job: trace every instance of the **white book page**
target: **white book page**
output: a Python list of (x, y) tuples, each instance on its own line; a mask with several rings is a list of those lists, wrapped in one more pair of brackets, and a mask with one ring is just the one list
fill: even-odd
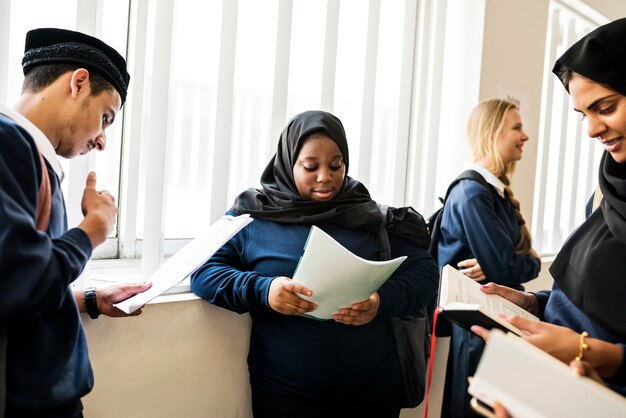
[(318, 304), (317, 310), (305, 314), (320, 319), (331, 319), (333, 314), (337, 312), (339, 308), (349, 308), (353, 303), (365, 301), (383, 284), (407, 257), (402, 257), (385, 261), (372, 261), (361, 258), (352, 253), (319, 228), (312, 225), (303, 255), (292, 278), (294, 282), (298, 283), (310, 289), (314, 294), (310, 297), (301, 296)]
[(463, 304), (478, 306), (482, 307), (496, 316), (500, 314), (511, 315), (515, 315), (534, 320), (538, 320), (538, 318), (520, 307), (498, 295), (494, 295), (486, 294), (480, 290), (480, 284), (460, 272), (450, 265), (445, 265), (442, 270), (442, 282), (440, 293), (439, 306), (450, 309), (461, 308)]
[(200, 267), (220, 248), (237, 233), (253, 220), (247, 213), (236, 217), (225, 215), (212, 224), (209, 228), (178, 251), (163, 263), (151, 277), (153, 285), (150, 289), (115, 305), (119, 309), (129, 314), (142, 307), (148, 302), (178, 284)]
[(469, 387), (469, 393), (491, 407), (496, 400), (504, 406), (515, 418), (536, 417), (598, 417), (609, 418), (626, 417), (626, 399), (604, 386), (588, 378), (575, 376), (567, 365), (520, 338), (497, 331), (492, 331), (475, 374)]

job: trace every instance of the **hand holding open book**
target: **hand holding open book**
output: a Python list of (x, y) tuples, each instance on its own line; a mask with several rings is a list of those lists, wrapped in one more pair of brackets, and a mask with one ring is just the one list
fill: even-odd
[(461, 273), (450, 265), (445, 265), (442, 270), (439, 294), (439, 307), (442, 309), (440, 315), (454, 323), (469, 330), (472, 325), (478, 325), (487, 329), (497, 328), (515, 333), (517, 335), (523, 335), (523, 332), (499, 316), (502, 315), (516, 315), (533, 320), (538, 321), (539, 319), (525, 310), (499, 295), (483, 293), (480, 284)]
[(505, 406), (509, 413), (516, 418), (534, 417), (626, 417), (626, 399), (606, 387), (591, 379), (575, 375), (567, 365), (520, 338), (495, 331), (491, 335), (469, 387), (469, 393), (477, 399), (473, 402), (492, 407), (495, 401)]

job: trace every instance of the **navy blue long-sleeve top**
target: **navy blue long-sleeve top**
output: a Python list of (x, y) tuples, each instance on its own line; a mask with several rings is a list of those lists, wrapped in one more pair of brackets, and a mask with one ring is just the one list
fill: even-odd
[[(616, 375), (606, 381), (611, 388), (626, 397), (626, 338), (615, 333), (607, 329), (591, 319), (574, 304), (565, 294), (554, 281), (552, 291), (542, 291), (536, 293), (538, 299), (541, 319), (547, 322), (569, 328), (578, 333), (588, 331), (590, 338), (595, 338), (619, 345), (621, 347), (623, 359), (622, 364)], [(585, 209), (586, 217), (589, 217), (592, 211), (593, 194)]]
[[(626, 338), (608, 330), (591, 319), (576, 306), (569, 299), (555, 282), (551, 291), (547, 291), (537, 292), (540, 309), (544, 307), (540, 316), (543, 321), (569, 328), (580, 334), (586, 330), (591, 338), (595, 338), (619, 345), (621, 347), (624, 359), (626, 359)], [(606, 381), (611, 388), (626, 397), (626, 361), (623, 361), (621, 366), (616, 375)]]
[(24, 128), (0, 113), (0, 322), (7, 327), (7, 375), (6, 416), (37, 416), (58, 417), (77, 416), (82, 408), (80, 398), (89, 392), (93, 384), (92, 372), (87, 355), (86, 341), (78, 310), (69, 285), (80, 273), (91, 254), (91, 244), (85, 233), (77, 228), (67, 231), (67, 222), (59, 178), (48, 164), (52, 195), (52, 210), (47, 234), (35, 229), (35, 212), (41, 175), (41, 164), (33, 137)]
[[(390, 236), (392, 257), (407, 255), (407, 259), (387, 282), (379, 289), (380, 307), (374, 320), (364, 326), (349, 326), (331, 321), (321, 321), (299, 316), (290, 316), (273, 311), (268, 305), (268, 292), (272, 279), (281, 276), (291, 277), (303, 252), (310, 226), (278, 223), (256, 219), (224, 246), (201, 268), (191, 276), (191, 287), (194, 293), (216, 305), (240, 313), (249, 312), (253, 321), (248, 362), (252, 389), (273, 394), (320, 399), (360, 399), (396, 388), (400, 385), (400, 370), (390, 319), (395, 316), (413, 314), (430, 301), (436, 292), (438, 277), (435, 264), (426, 250), (403, 238)], [(334, 224), (317, 225), (352, 252), (365, 259), (376, 260), (378, 255), (378, 235), (360, 230), (350, 230)]]
[(445, 202), (441, 225), (441, 236), (438, 246), (438, 262), (439, 268), (449, 264), (456, 268), (458, 262), (470, 258), (476, 258), (487, 278), (483, 283), (493, 282), (520, 290), (524, 288), (521, 284), (537, 277), (541, 265), (537, 258), (527, 255), (516, 254), (514, 250), (519, 236), (519, 228), (514, 207), (508, 197), (501, 197), (493, 187), (486, 188), (477, 182), (466, 178), (454, 186)]

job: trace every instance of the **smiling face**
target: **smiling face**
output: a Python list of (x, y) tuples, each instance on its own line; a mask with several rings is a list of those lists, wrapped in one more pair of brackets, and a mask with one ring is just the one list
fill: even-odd
[(518, 109), (514, 108), (510, 108), (507, 112), (505, 116), (503, 127), (496, 140), (496, 147), (503, 164), (507, 164), (515, 161), (519, 161), (522, 157), (523, 149), (524, 144), (529, 138), (524, 130), (520, 113)]
[(569, 82), (569, 91), (573, 101), (575, 110), (587, 119), (589, 137), (598, 139), (604, 146), (605, 150), (609, 152), (617, 163), (626, 163), (626, 144), (624, 144), (624, 136), (626, 132), (626, 97), (619, 93), (580, 75), (574, 74)]
[(101, 92), (95, 96), (91, 95), (91, 90), (88, 79), (80, 79), (80, 74), (78, 79), (74, 81), (83, 87), (77, 88), (72, 100), (66, 106), (65, 119), (59, 132), (59, 139), (56, 153), (62, 157), (69, 158), (86, 154), (94, 149), (101, 151), (106, 148), (106, 137), (105, 130), (113, 123), (116, 114), (121, 107), (121, 98), (118, 92), (112, 88)]
[(313, 134), (304, 141), (293, 168), (293, 175), (298, 192), (303, 198), (318, 201), (330, 201), (340, 192), (346, 172), (342, 154), (335, 142), (324, 134)]

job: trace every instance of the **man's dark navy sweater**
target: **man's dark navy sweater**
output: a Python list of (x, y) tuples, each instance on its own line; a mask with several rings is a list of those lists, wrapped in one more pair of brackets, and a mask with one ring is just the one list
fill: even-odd
[(0, 114), (0, 321), (8, 328), (6, 416), (60, 417), (77, 416), (82, 409), (80, 398), (89, 392), (93, 385), (92, 369), (89, 363), (85, 337), (78, 310), (69, 285), (80, 273), (91, 255), (91, 244), (84, 231), (75, 228), (68, 231), (65, 209), (59, 179), (51, 167), (47, 167), (52, 187), (52, 210), (47, 235), (35, 229), (35, 211), (41, 174), (41, 166), (35, 143), (27, 131), (5, 116)]

